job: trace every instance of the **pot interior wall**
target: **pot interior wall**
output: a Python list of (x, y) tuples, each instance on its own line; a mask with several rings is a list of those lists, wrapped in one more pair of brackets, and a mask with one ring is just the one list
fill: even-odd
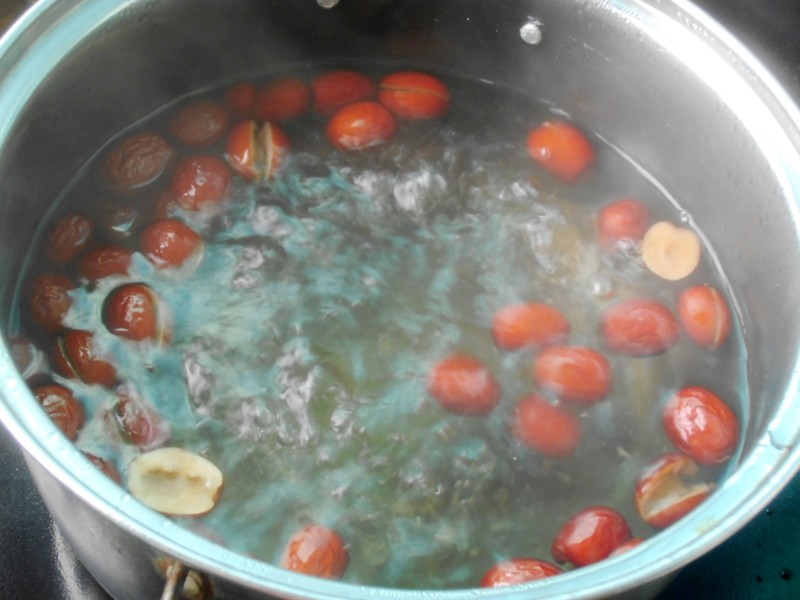
[[(654, 7), (630, 1), (627, 13), (614, 3), (558, 0), (517, 1), (343, 0), (334, 9), (324, 10), (313, 0), (175, 0), (126, 3), (113, 18), (96, 25), (80, 45), (41, 69), (53, 69), (25, 103), (0, 152), (0, 268), (3, 274), (0, 315), (9, 324), (15, 286), (33, 233), (62, 189), (100, 146), (121, 129), (180, 95), (267, 70), (312, 63), (393, 62), (456, 72), (520, 90), (548, 102), (629, 155), (671, 193), (719, 253), (719, 264), (729, 279), (741, 313), (748, 350), (747, 370), (752, 404), (745, 453), (754, 446), (787, 391), (796, 361), (800, 326), (798, 276), (800, 260), (796, 206), (760, 126), (766, 108), (756, 107), (746, 115), (739, 110), (737, 81), (753, 80), (748, 70), (735, 71), (725, 49), (710, 37), (692, 65), (682, 43), (699, 44), (700, 37), (688, 39), (689, 31), (654, 25), (649, 31), (640, 24), (655, 19)], [(542, 22), (543, 41), (529, 46), (520, 38), (520, 27), (532, 18)], [(63, 0), (49, 10), (65, 17), (81, 2)], [(652, 2), (678, 20), (685, 17), (670, 3)], [(31, 23), (28, 39), (44, 33)], [(11, 53), (24, 54), (24, 37)], [(14, 334), (13, 325), (3, 328), (7, 336)], [(706, 76), (714, 70), (718, 75), (712, 83)]]

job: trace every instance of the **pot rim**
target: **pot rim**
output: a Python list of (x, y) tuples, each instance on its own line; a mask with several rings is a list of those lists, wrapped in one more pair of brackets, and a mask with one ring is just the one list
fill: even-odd
[[(29, 411), (36, 401), (14, 366), (5, 343), (0, 346), (0, 420), (31, 458), (96, 511), (145, 542), (207, 574), (236, 582), (246, 587), (285, 598), (352, 599), (447, 600), (502, 597), (512, 600), (527, 600), (533, 591), (549, 598), (601, 598), (668, 575), (730, 537), (765, 507), (800, 469), (800, 359), (795, 355), (795, 369), (782, 392), (783, 402), (748, 456), (709, 499), (679, 522), (621, 556), (553, 578), (507, 588), (436, 591), (378, 588), (324, 580), (293, 573), (229, 550), (191, 532), (134, 500), (127, 492), (104, 476), (67, 440), (42, 411)], [(728, 31), (687, 0), (614, 0), (603, 7), (664, 44), (667, 36), (681, 36), (683, 61), (705, 79), (743, 92), (723, 98), (740, 117), (745, 103), (749, 111), (750, 134), (759, 139), (787, 198), (800, 198), (800, 112), (791, 97), (767, 68)], [(0, 113), (7, 116), (0, 124), (0, 145), (4, 144), (25, 106), (25, 99), (35, 92), (63, 56), (80, 43), (88, 33), (118, 17), (130, 3), (117, 0), (39, 0), (0, 38)], [(800, 231), (800, 218), (797, 203), (791, 205), (796, 230)], [(753, 99), (758, 100), (758, 111), (754, 110)], [(708, 34), (702, 40), (696, 31)]]

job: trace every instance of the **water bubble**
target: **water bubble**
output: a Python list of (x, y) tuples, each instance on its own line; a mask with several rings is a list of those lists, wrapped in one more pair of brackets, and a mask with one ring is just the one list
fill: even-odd
[(541, 22), (532, 18), (525, 22), (520, 29), (520, 35), (523, 41), (528, 44), (535, 45), (539, 44), (542, 40), (542, 35)]

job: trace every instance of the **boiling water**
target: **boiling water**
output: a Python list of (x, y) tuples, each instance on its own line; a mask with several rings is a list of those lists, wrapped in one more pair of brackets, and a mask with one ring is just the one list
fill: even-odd
[[(132, 382), (172, 425), (171, 444), (204, 454), (224, 472), (226, 484), (218, 506), (206, 517), (179, 521), (231, 548), (276, 563), (289, 537), (303, 525), (315, 521), (336, 529), (348, 543), (351, 561), (343, 580), (362, 584), (414, 588), (473, 587), (492, 563), (515, 555), (550, 559), (552, 537), (567, 518), (588, 505), (611, 504), (627, 516), (636, 537), (654, 534), (633, 509), (633, 488), (643, 466), (672, 447), (661, 428), (658, 409), (667, 394), (684, 385), (706, 385), (732, 404), (742, 403), (739, 335), (715, 354), (682, 340), (666, 354), (643, 359), (610, 355), (615, 379), (611, 396), (580, 414), (585, 434), (574, 457), (548, 459), (521, 445), (508, 431), (515, 401), (535, 390), (530, 373), (532, 352), (501, 352), (488, 331), (494, 310), (519, 301), (548, 302), (563, 311), (572, 326), (570, 344), (604, 348), (598, 329), (600, 311), (623, 297), (650, 296), (672, 307), (685, 282), (665, 283), (646, 272), (636, 251), (603, 252), (595, 241), (595, 219), (600, 206), (625, 195), (647, 201), (656, 220), (681, 221), (680, 211), (641, 170), (595, 139), (599, 159), (590, 178), (575, 186), (560, 186), (534, 166), (524, 145), (528, 130), (552, 114), (547, 106), (508, 90), (447, 76), (454, 102), (447, 116), (434, 122), (402, 123), (393, 142), (367, 152), (348, 154), (333, 150), (323, 136), (324, 122), (311, 114), (284, 126), (292, 140), (292, 155), (272, 182), (254, 187), (236, 178), (231, 199), (214, 213), (178, 211), (177, 215), (205, 237), (205, 255), (197, 268), (159, 271), (137, 252), (129, 277), (112, 277), (74, 291), (67, 326), (96, 332), (99, 345), (113, 356), (120, 380)], [(447, 413), (427, 393), (426, 380), (432, 364), (458, 350), (482, 359), (503, 388), (501, 403), (485, 418)], [(166, 347), (130, 342), (107, 332), (100, 311), (108, 291), (128, 280), (148, 283), (172, 312), (172, 339)], [(88, 386), (53, 375), (83, 401), (91, 418), (77, 441), (78, 448), (114, 460), (122, 473), (140, 450), (120, 438), (109, 416), (117, 395), (101, 386)], [(161, 187), (127, 200), (109, 196), (91, 163), (66, 192), (55, 214), (80, 212), (101, 220), (111, 206), (127, 203), (146, 216)], [(708, 252), (691, 281), (724, 287)], [(145, 128), (163, 131), (175, 107), (168, 107), (121, 135)], [(30, 272), (48, 269), (33, 246)], [(28, 331), (48, 351), (54, 341)], [(121, 239), (109, 230), (96, 234), (118, 244)], [(136, 228), (125, 242), (135, 249)]]

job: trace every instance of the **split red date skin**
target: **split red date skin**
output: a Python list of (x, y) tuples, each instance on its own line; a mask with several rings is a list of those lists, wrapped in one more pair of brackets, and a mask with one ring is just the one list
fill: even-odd
[(329, 120), (326, 129), (326, 136), (333, 146), (344, 151), (358, 151), (365, 150), (387, 143), (394, 135), (398, 126), (391, 113), (381, 104), (369, 101), (349, 105), (336, 112)]
[(396, 116), (401, 119), (412, 120), (432, 119), (444, 115), (449, 109), (451, 98), (449, 89), (442, 81), (433, 76), (426, 73), (415, 71), (404, 71), (388, 75), (380, 81), (378, 97), (381, 104), (385, 106)]
[(679, 453), (669, 453), (658, 458), (643, 470), (635, 488), (634, 499), (637, 510), (644, 521), (655, 528), (661, 529), (669, 526), (685, 516), (706, 499), (713, 490), (714, 485), (703, 482), (692, 483), (687, 480), (697, 474), (698, 468), (695, 462), (687, 456)]
[(594, 163), (596, 159), (596, 153), (592, 144), (583, 132), (573, 125), (564, 121), (547, 121), (532, 130), (527, 139), (527, 146), (530, 155), (536, 163), (558, 179), (569, 184), (574, 184), (583, 176)]
[(79, 330), (66, 330), (57, 341), (54, 356), (54, 362), (59, 370), (64, 376), (74, 379), (78, 379), (88, 384), (96, 384), (111, 387), (116, 381), (116, 370), (112, 364), (96, 350), (93, 333), (87, 331)]
[(566, 408), (552, 404), (543, 397), (536, 395), (530, 395), (520, 400), (517, 404), (512, 419), (512, 434), (527, 446), (542, 454), (556, 458), (565, 458), (571, 456), (579, 446), (582, 435), (582, 426), (579, 418)]
[(54, 384), (37, 387), (34, 391), (34, 396), (47, 414), (64, 434), (69, 439), (73, 441), (77, 438), (79, 432), (85, 421), (85, 412), (82, 404), (69, 389), (61, 385)]
[(709, 285), (698, 285), (686, 289), (679, 295), (677, 303), (679, 319), (687, 336), (696, 344), (701, 347), (713, 351), (719, 348), (728, 338), (731, 326), (731, 314), (725, 297), (715, 288)]
[(595, 506), (584, 509), (569, 519), (558, 532), (552, 544), (551, 551), (556, 562), (560, 564), (567, 562), (571, 563), (576, 567), (581, 567), (596, 563), (606, 558), (616, 549), (632, 537), (630, 528), (624, 516), (612, 508), (604, 506)]
[(64, 325), (63, 321), (70, 308), (72, 303), (69, 292), (78, 286), (66, 275), (46, 273), (35, 277), (28, 283), (28, 305), (32, 318), (41, 329), (48, 333), (53, 333), (63, 329)]
[(273, 121), (278, 122), (296, 118), (308, 112), (311, 100), (311, 91), (308, 85), (297, 78), (287, 77), (269, 83), (258, 92), (255, 102), (255, 118), (260, 121)]
[(633, 299), (620, 302), (606, 309), (601, 316), (601, 326), (603, 335), (608, 346), (613, 351), (632, 356), (650, 356), (665, 352), (679, 340), (680, 327), (671, 310), (661, 303), (654, 300)]
[(269, 122), (259, 125), (255, 120), (248, 120), (237, 123), (232, 129), (227, 140), (226, 151), (226, 158), (231, 168), (245, 180), (263, 182), (272, 178), (290, 153), (290, 141), (288, 137), (279, 126)]
[(485, 573), (480, 582), (480, 587), (500, 587), (510, 585), (516, 585), (557, 575), (563, 572), (561, 568), (546, 561), (534, 558), (521, 557), (508, 559), (493, 566)]
[(119, 142), (107, 155), (104, 165), (105, 178), (116, 191), (124, 193), (136, 191), (156, 181), (168, 169), (175, 154), (174, 149), (171, 144), (158, 134), (150, 132), (142, 132), (131, 135)]
[(359, 72), (348, 70), (336, 70), (327, 72), (314, 78), (311, 83), (314, 99), (314, 110), (320, 114), (327, 117), (344, 107), (350, 104), (374, 99), (377, 94), (377, 86), (371, 78)]
[(434, 366), (428, 377), (428, 391), (448, 411), (461, 414), (476, 415), (486, 415), (499, 403), (500, 387), (490, 370), (479, 360), (471, 356), (456, 354), (441, 361)]
[(63, 266), (72, 262), (87, 246), (91, 240), (94, 230), (94, 225), (89, 219), (81, 215), (69, 215), (60, 219), (51, 230), (48, 236), (46, 244), (46, 252), (48, 260), (54, 265)]
[(194, 156), (184, 160), (177, 166), (171, 182), (170, 189), (176, 201), (183, 209), (195, 211), (218, 204), (228, 197), (231, 187), (231, 174), (226, 162), (214, 156)]
[(679, 390), (668, 399), (662, 411), (662, 422), (667, 435), (674, 446), (701, 464), (712, 465), (722, 463), (730, 458), (738, 445), (740, 429), (737, 416), (724, 401), (711, 391), (699, 386), (691, 386)]
[(557, 308), (541, 303), (520, 303), (503, 307), (493, 314), (491, 329), (493, 338), (497, 346), (504, 350), (517, 350), (523, 348), (539, 349), (549, 345), (560, 344), (566, 341), (571, 327), (565, 316)]
[(220, 104), (207, 100), (196, 100), (182, 107), (171, 121), (169, 127), (170, 133), (186, 147), (196, 149), (211, 146), (223, 137), (229, 125), (230, 119), (228, 112)]
[(165, 219), (153, 223), (144, 230), (140, 237), (140, 247), (144, 255), (158, 268), (179, 267), (191, 259), (197, 259), (202, 256), (204, 245), (200, 235), (181, 221), (174, 219)]
[(613, 376), (610, 363), (601, 353), (591, 348), (571, 346), (552, 346), (545, 349), (534, 358), (533, 365), (533, 377), (540, 389), (551, 392), (563, 401), (576, 406), (589, 406), (606, 398), (612, 388)]
[(313, 524), (303, 528), (290, 539), (280, 562), (281, 567), (291, 571), (333, 580), (340, 579), (346, 570), (349, 560), (349, 555), (344, 540), (336, 531), (318, 524)]

